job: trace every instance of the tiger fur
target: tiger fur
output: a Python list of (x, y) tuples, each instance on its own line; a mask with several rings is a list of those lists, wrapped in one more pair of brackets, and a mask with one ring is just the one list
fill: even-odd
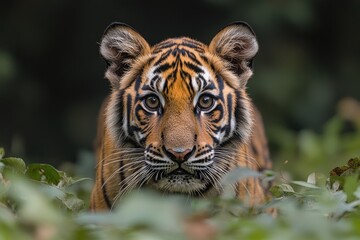
[[(91, 195), (90, 208), (94, 211), (110, 210), (127, 193), (135, 188), (146, 187), (169, 193), (183, 194), (198, 197), (218, 196), (224, 190), (220, 180), (229, 172), (237, 167), (245, 167), (258, 171), (271, 168), (271, 163), (262, 121), (260, 115), (246, 92), (246, 83), (252, 75), (252, 61), (258, 50), (258, 45), (254, 32), (246, 23), (237, 22), (227, 26), (217, 33), (208, 45), (186, 37), (168, 39), (153, 46), (149, 45), (142, 36), (129, 26), (121, 23), (114, 23), (105, 30), (100, 46), (100, 51), (108, 66), (105, 77), (111, 82), (112, 92), (104, 102), (100, 112), (97, 143), (97, 166), (95, 184)], [(262, 203), (268, 194), (258, 178), (247, 178), (236, 183), (233, 187), (237, 197), (252, 204)]]

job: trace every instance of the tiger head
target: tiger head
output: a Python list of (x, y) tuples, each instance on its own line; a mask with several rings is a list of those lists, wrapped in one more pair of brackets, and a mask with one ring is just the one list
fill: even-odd
[(220, 180), (236, 163), (241, 145), (246, 143), (251, 135), (252, 123), (251, 103), (245, 90), (247, 81), (252, 75), (252, 60), (258, 49), (256, 38), (250, 27), (241, 21), (226, 27), (216, 34), (209, 46), (186, 37), (169, 39), (153, 46), (149, 45), (141, 35), (125, 24), (115, 23), (109, 26), (102, 39), (100, 49), (102, 55), (108, 64), (106, 75), (112, 86), (112, 92), (106, 111), (106, 126), (119, 152), (123, 152), (121, 158), (126, 159), (129, 167), (127, 171), (125, 163), (123, 171), (135, 180), (136, 184), (149, 186), (167, 192), (199, 195), (211, 188), (220, 188)]

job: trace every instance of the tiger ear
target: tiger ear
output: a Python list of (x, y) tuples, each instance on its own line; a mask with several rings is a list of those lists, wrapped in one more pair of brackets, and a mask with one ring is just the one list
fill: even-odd
[(119, 83), (121, 78), (131, 66), (134, 62), (135, 59), (150, 52), (150, 46), (143, 37), (132, 28), (126, 24), (115, 22), (108, 26), (103, 35), (100, 46), (100, 52), (102, 56), (105, 60), (108, 66), (105, 77), (110, 81), (113, 88), (119, 88)]
[(220, 31), (216, 35), (212, 40), (209, 46), (209, 50), (214, 54), (219, 56), (226, 61), (229, 69), (231, 71), (240, 77), (242, 88), (246, 84), (248, 79), (252, 76), (252, 62), (258, 50), (258, 45), (255, 34), (251, 28), (247, 23), (243, 22), (236, 22), (227, 26)]

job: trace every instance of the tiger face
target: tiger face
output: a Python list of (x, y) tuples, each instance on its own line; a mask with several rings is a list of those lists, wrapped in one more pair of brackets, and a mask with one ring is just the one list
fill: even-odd
[(246, 23), (238, 22), (226, 27), (215, 36), (209, 46), (187, 37), (168, 39), (152, 47), (145, 41), (143, 37), (130, 27), (124, 24), (117, 23), (110, 25), (104, 34), (100, 49), (102, 55), (108, 64), (106, 75), (112, 86), (112, 92), (105, 108), (104, 124), (100, 141), (99, 162), (103, 164), (98, 172), (101, 176), (100, 182), (103, 188), (110, 184), (111, 193), (107, 193), (113, 201), (125, 192), (135, 187), (146, 186), (166, 192), (187, 194), (195, 196), (204, 195), (208, 192), (221, 192), (220, 179), (240, 162), (245, 154), (243, 150), (250, 138), (253, 126), (252, 105), (244, 87), (252, 74), (251, 62), (258, 49), (256, 38), (250, 27)]

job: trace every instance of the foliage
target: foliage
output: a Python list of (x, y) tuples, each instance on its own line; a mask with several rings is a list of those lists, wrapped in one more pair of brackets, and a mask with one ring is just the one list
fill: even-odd
[(326, 123), (321, 131), (317, 131), (305, 129), (301, 131), (297, 134), (293, 131), (279, 127), (269, 128), (269, 134), (280, 148), (279, 152), (272, 157), (277, 160), (275, 169), (287, 172), (291, 172), (292, 177), (299, 178), (305, 178), (309, 171), (316, 172), (327, 172), (332, 168), (338, 167), (340, 159), (348, 159), (354, 156), (360, 156), (360, 103), (354, 99), (350, 98), (346, 98), (339, 102), (337, 114)]
[[(84, 203), (89, 198), (89, 194), (82, 200), (77, 197), (79, 190), (90, 192), (86, 185), (87, 179), (75, 179), (49, 165), (43, 164), (27, 164), (20, 158), (4, 157), (4, 150), (0, 149), (0, 239), (162, 239), (198, 239), (335, 239), (355, 239), (360, 233), (360, 209), (360, 158), (353, 158), (345, 165), (333, 169), (328, 177), (314, 173), (309, 175), (307, 181), (286, 181), (272, 171), (262, 175), (263, 181), (274, 180), (275, 184), (270, 190), (274, 197), (263, 205), (252, 207), (231, 197), (228, 189), (219, 199), (190, 199), (178, 196), (161, 196), (157, 193), (141, 190), (128, 195), (112, 213), (90, 213)], [(224, 185), (229, 185), (238, 178), (260, 177), (247, 169), (237, 169), (223, 180)], [(277, 217), (269, 213), (277, 208)], [(77, 184), (76, 191), (70, 189)]]

